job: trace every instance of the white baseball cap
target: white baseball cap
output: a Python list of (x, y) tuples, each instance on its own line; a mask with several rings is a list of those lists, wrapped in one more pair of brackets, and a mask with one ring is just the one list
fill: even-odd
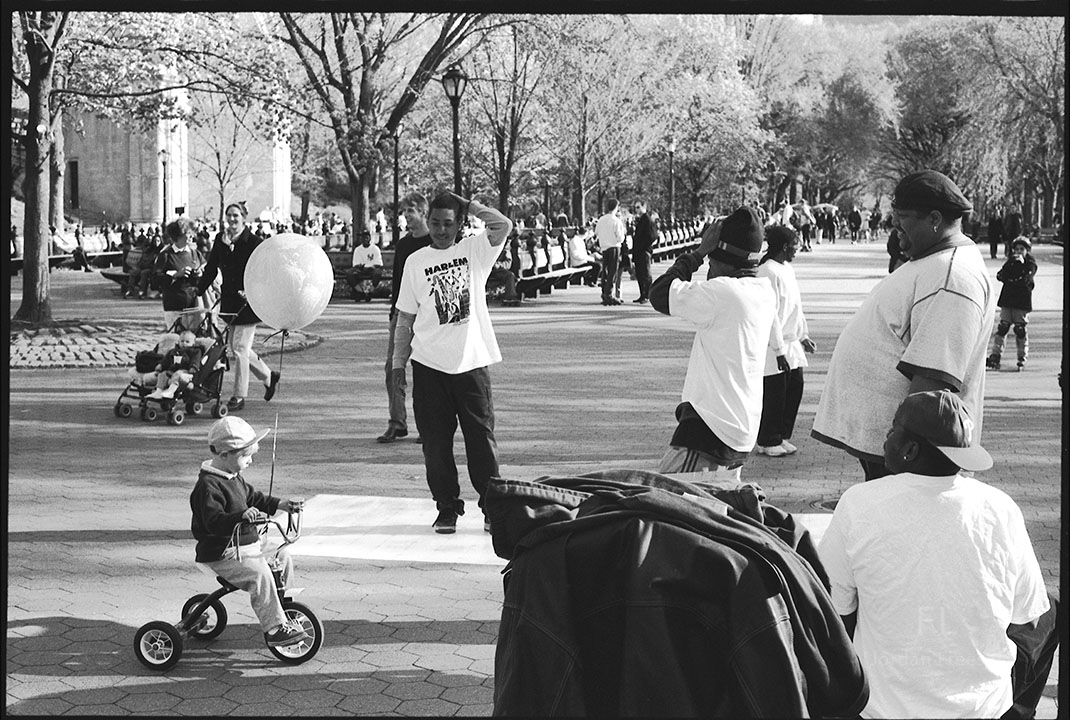
[(241, 450), (261, 441), (270, 431), (270, 427), (258, 433), (245, 421), (241, 417), (227, 415), (216, 422), (211, 427), (208, 434), (209, 445), (216, 454)]

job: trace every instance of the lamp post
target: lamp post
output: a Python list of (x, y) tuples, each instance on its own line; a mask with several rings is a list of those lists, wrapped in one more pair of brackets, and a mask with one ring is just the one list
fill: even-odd
[(393, 189), (394, 196), (393, 201), (393, 239), (392, 243), (395, 247), (399, 241), (400, 236), (399, 215), (399, 139), (402, 128), (401, 122), (395, 129), (393, 134), (394, 148), (394, 166)]
[(167, 198), (168, 182), (167, 170), (168, 156), (168, 152), (166, 148), (158, 151), (158, 155), (162, 164), (162, 217), (161, 226), (166, 224), (168, 202)]
[(459, 138), (459, 103), (465, 89), (468, 77), (458, 65), (453, 65), (446, 71), (441, 80), (445, 93), (450, 102), (452, 110), (453, 130), (454, 178), (454, 193), (461, 195), (461, 172)]
[(669, 161), (669, 198), (668, 202), (669, 208), (669, 218), (672, 223), (675, 219), (674, 209), (675, 189), (674, 166), (674, 155), (676, 148), (676, 144), (674, 136), (670, 136), (668, 145)]

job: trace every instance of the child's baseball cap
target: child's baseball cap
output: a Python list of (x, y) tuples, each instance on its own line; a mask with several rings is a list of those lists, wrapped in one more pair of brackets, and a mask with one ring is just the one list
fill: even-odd
[(900, 404), (895, 417), (905, 429), (929, 442), (961, 469), (969, 471), (983, 471), (992, 467), (993, 461), (989, 453), (981, 446), (973, 443), (974, 423), (967, 407), (957, 395), (946, 390), (912, 393)]
[(244, 449), (260, 441), (270, 432), (270, 427), (258, 433), (245, 421), (240, 417), (228, 415), (215, 422), (211, 427), (208, 434), (208, 439), (211, 450), (216, 454), (220, 454)]

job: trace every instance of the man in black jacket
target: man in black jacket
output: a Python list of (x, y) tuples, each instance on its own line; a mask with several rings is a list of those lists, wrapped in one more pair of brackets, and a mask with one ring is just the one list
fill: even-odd
[(641, 201), (636, 201), (633, 208), (635, 219), (631, 252), (634, 272), (639, 286), (639, 297), (632, 302), (642, 304), (649, 302), (649, 294), (652, 283), (651, 268), (653, 247), (658, 237), (658, 231), (647, 210), (646, 204)]

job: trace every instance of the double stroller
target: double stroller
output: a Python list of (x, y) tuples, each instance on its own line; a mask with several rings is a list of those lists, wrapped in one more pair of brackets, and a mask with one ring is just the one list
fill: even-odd
[[(224, 374), (229, 367), (225, 334), (212, 320), (212, 313), (195, 308), (180, 316), (160, 338), (154, 348), (137, 352), (134, 366), (129, 372), (129, 383), (122, 391), (114, 406), (115, 416), (122, 418), (131, 417), (136, 406), (143, 420), (151, 422), (164, 415), (170, 425), (181, 425), (188, 415), (201, 415), (207, 405), (211, 405), (211, 417), (220, 418), (227, 414), (228, 408), (221, 395)], [(180, 334), (188, 331), (193, 333), (194, 354), (198, 359), (187, 371), (190, 379), (179, 383), (172, 396), (161, 396), (157, 390), (159, 374), (164, 371), (165, 357), (178, 345)], [(201, 316), (199, 323), (189, 326), (189, 317)]]

